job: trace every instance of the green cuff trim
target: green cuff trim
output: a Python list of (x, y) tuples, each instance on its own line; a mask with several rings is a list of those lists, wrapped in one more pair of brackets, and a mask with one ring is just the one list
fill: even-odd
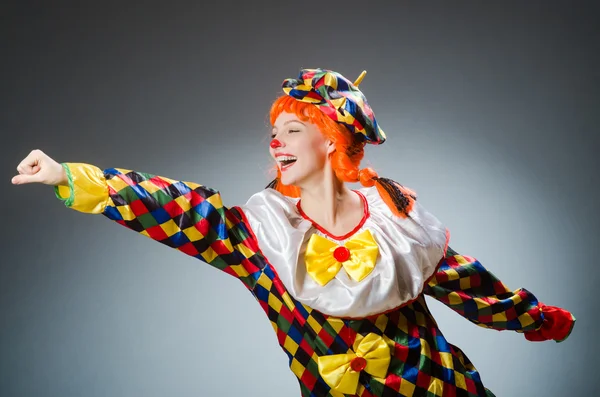
[(571, 324), (569, 331), (566, 336), (562, 339), (560, 340), (556, 340), (556, 343), (560, 343), (566, 340), (570, 335), (574, 327), (576, 320), (575, 316), (571, 313), (571, 316), (573, 321)]
[(66, 199), (59, 195), (59, 186), (54, 186), (55, 195), (59, 199), (64, 202), (65, 206), (71, 207), (75, 199), (74, 188), (73, 178), (69, 166), (65, 163), (61, 163), (61, 165), (67, 174), (70, 196)]

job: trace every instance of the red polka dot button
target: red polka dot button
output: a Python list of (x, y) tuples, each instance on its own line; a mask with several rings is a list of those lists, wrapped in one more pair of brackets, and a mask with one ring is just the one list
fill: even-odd
[(352, 370), (358, 372), (362, 371), (366, 366), (366, 360), (362, 357), (356, 357), (351, 361), (350, 365)]
[(350, 253), (349, 249), (343, 246), (340, 246), (335, 249), (333, 253), (334, 258), (339, 262), (343, 262), (347, 261), (350, 257)]

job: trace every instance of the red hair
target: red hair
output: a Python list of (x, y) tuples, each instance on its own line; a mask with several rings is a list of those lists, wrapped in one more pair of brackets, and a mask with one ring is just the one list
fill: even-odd
[[(377, 177), (376, 172), (370, 168), (359, 170), (359, 166), (364, 154), (364, 142), (358, 141), (346, 127), (334, 121), (312, 104), (299, 101), (289, 96), (281, 96), (275, 100), (270, 111), (270, 122), (272, 126), (280, 114), (284, 112), (295, 114), (300, 120), (312, 123), (318, 127), (322, 134), (334, 143), (336, 150), (331, 156), (332, 167), (338, 179), (345, 182), (359, 182), (367, 188), (375, 184), (373, 178)], [(287, 196), (298, 197), (300, 192), (298, 187), (291, 185), (283, 185), (280, 181), (281, 173), (277, 168), (277, 178), (273, 188)]]
[[(280, 114), (284, 112), (295, 114), (300, 120), (311, 123), (317, 126), (322, 134), (334, 143), (336, 149), (331, 156), (332, 167), (338, 179), (344, 182), (359, 182), (366, 187), (376, 186), (380, 196), (394, 214), (403, 218), (407, 217), (413, 207), (416, 195), (413, 191), (391, 180), (378, 177), (377, 173), (371, 168), (359, 169), (360, 163), (364, 156), (364, 150), (365, 142), (359, 140), (344, 126), (334, 121), (313, 104), (299, 101), (289, 96), (285, 95), (276, 99), (270, 109), (270, 122), (272, 126)], [(300, 190), (297, 186), (281, 184), (281, 171), (277, 168), (277, 178), (267, 186), (289, 197), (300, 197)]]

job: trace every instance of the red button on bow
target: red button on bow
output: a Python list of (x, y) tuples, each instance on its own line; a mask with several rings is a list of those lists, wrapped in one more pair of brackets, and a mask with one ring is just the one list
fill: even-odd
[(366, 361), (363, 357), (356, 357), (351, 361), (350, 366), (353, 371), (359, 372), (363, 370), (366, 366), (367, 362)]
[(350, 253), (349, 249), (343, 246), (340, 246), (335, 249), (333, 253), (334, 258), (339, 262), (343, 262), (347, 261), (350, 257)]

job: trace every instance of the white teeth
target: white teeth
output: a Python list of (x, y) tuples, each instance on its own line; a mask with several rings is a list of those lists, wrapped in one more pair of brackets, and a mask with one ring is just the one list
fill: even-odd
[(281, 162), (286, 161), (298, 160), (297, 159), (295, 156), (279, 156), (277, 159), (277, 161)]

